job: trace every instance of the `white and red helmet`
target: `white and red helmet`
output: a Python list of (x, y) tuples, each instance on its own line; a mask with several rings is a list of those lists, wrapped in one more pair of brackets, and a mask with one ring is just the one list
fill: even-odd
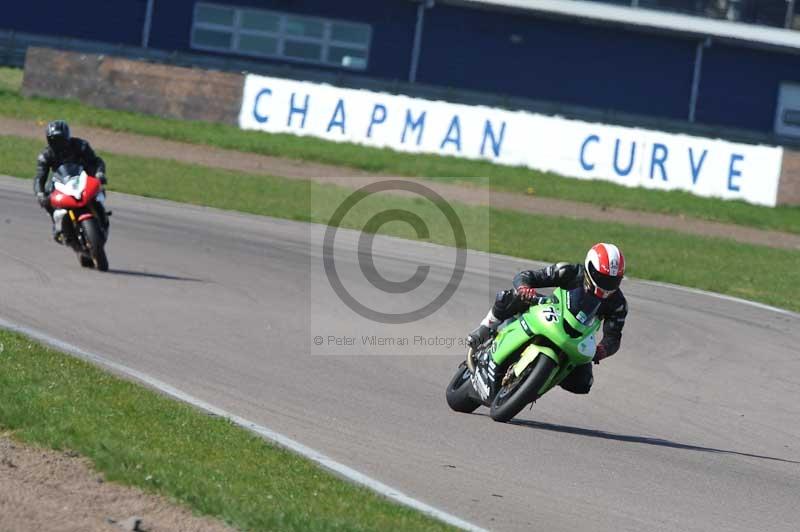
[(623, 255), (616, 245), (605, 243), (598, 243), (593, 246), (587, 254), (585, 261), (585, 282), (587, 291), (593, 292), (595, 296), (604, 299), (612, 295), (619, 287), (624, 276), (625, 266), (625, 260)]

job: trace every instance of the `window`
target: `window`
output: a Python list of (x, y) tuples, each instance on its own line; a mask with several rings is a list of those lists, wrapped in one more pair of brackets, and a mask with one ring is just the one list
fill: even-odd
[(781, 82), (779, 88), (777, 100), (774, 130), (776, 134), (789, 137), (800, 138), (800, 84), (793, 82)]
[(250, 10), (243, 10), (241, 17), (241, 28), (247, 30), (251, 30), (278, 33), (280, 26), (280, 16), (276, 14), (262, 11)]
[(197, 9), (196, 18), (201, 20), (206, 23), (224, 26), (232, 26), (234, 23), (234, 10), (230, 8), (208, 5), (198, 4)]
[(800, 127), (800, 110), (785, 110), (783, 113), (783, 121), (785, 125), (795, 127)]
[(270, 56), (278, 55), (278, 42), (277, 38), (271, 37), (266, 37), (251, 35), (241, 35), (239, 39), (239, 50), (243, 53)]
[(335, 66), (363, 71), (367, 67), (371, 34), (370, 25), (247, 8), (241, 8), (198, 3), (195, 8), (191, 40), (191, 46), (197, 49), (226, 52), (252, 56), (289, 59), (295, 61)]

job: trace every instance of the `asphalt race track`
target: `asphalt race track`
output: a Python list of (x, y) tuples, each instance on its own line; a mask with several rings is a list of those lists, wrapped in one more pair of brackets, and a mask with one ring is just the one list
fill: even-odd
[[(494, 296), (524, 263), (513, 259), (470, 254), (463, 282), (447, 305), (421, 322), (393, 327), (363, 321), (334, 295), (321, 271), (321, 227), (112, 194), (109, 204), (114, 211), (109, 254), (112, 272), (103, 274), (81, 269), (72, 253), (50, 241), (47, 218), (33, 200), (29, 181), (0, 177), (0, 318), (35, 328), (150, 375), (199, 398), (282, 433), (433, 506), (492, 530), (603, 531), (797, 531), (800, 511), (800, 317), (705, 294), (628, 280), (624, 285), (631, 309), (620, 353), (595, 368), (595, 386), (587, 397), (554, 390), (510, 424), (493, 423), (483, 408), (473, 415), (451, 413), (444, 400), (444, 388), (464, 353), (459, 346), (401, 346), (337, 345), (327, 337), (379, 335), (461, 338), (484, 315)], [(377, 297), (362, 275), (354, 252), (358, 234), (343, 230), (336, 253), (337, 272), (356, 299), (393, 310), (421, 304), (450, 281), (451, 250), (425, 244), (376, 238), (376, 269), (392, 280), (406, 280), (418, 264), (430, 264), (429, 288), (398, 297)], [(635, 276), (635, 257), (628, 256), (631, 274)], [(311, 338), (323, 336), (323, 345), (315, 346)]]

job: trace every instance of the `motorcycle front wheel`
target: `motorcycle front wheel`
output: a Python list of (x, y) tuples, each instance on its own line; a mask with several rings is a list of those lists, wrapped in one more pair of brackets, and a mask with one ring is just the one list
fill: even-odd
[(521, 411), (525, 406), (538, 398), (538, 392), (547, 381), (557, 365), (552, 359), (543, 354), (539, 354), (535, 360), (525, 369), (521, 375), (501, 387), (492, 402), (490, 412), (492, 419), (499, 422), (508, 422)]
[(104, 238), (97, 221), (95, 218), (90, 218), (81, 222), (82, 230), (88, 247), (90, 256), (95, 268), (100, 271), (107, 271), (109, 267), (108, 260), (104, 248)]

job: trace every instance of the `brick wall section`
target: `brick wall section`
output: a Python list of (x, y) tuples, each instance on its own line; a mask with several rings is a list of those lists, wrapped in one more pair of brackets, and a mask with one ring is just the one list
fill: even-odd
[(778, 191), (778, 205), (800, 205), (800, 151), (784, 148), (784, 153), (781, 174)]
[(58, 98), (73, 98), (93, 106), (132, 111), (172, 118), (238, 124), (244, 80), (244, 75), (180, 67), (116, 58), (103, 55), (85, 54), (32, 47), (27, 50), (22, 94)]

